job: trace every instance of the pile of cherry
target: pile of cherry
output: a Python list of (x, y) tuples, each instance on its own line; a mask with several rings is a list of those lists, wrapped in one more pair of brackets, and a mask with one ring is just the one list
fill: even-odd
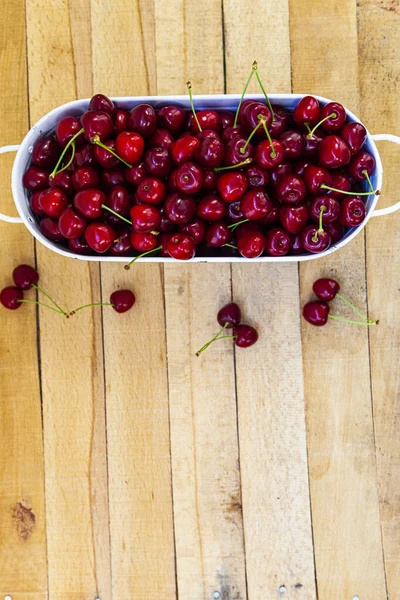
[[(340, 103), (331, 102), (322, 107), (313, 96), (303, 96), (292, 113), (279, 106), (272, 106), (267, 95), (265, 102), (241, 100), (236, 112), (206, 109), (196, 112), (188, 84), (192, 113), (171, 105), (158, 109), (146, 104), (137, 105), (129, 111), (116, 106), (108, 97), (98, 94), (91, 99), (87, 112), (80, 116), (65, 116), (58, 122), (55, 131), (39, 140), (32, 149), (32, 161), (23, 176), (23, 184), (30, 192), (30, 207), (39, 220), (41, 234), (76, 253), (134, 257), (152, 253), (183, 260), (196, 256), (221, 255), (255, 258), (261, 255), (277, 256), (322, 252), (342, 238), (348, 229), (360, 225), (367, 214), (363, 198), (378, 191), (373, 189), (370, 178), (376, 168), (373, 156), (363, 149), (367, 133), (359, 122), (346, 122), (346, 111)], [(260, 81), (256, 66), (252, 70)], [(366, 181), (369, 191), (362, 191)]]

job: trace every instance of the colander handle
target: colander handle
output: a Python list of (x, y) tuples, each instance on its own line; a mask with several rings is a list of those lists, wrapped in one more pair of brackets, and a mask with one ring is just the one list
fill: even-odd
[[(16, 217), (8, 216), (2, 213), (0, 213), (0, 221), (3, 221), (11, 223), (21, 223), (23, 222), (21, 218), (20, 217)], [(0, 154), (6, 153), (18, 150), (20, 146), (18, 145), (10, 145), (6, 146), (0, 147)]]
[[(371, 216), (374, 217), (384, 216), (400, 210), (400, 201), (399, 201), (393, 205), (386, 208), (378, 209), (373, 212)], [(392, 134), (377, 134), (372, 136), (373, 141), (390, 141), (400, 145), (400, 137)]]

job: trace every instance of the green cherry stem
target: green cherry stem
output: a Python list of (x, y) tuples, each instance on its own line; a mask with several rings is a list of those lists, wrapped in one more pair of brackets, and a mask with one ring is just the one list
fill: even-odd
[[(233, 231), (240, 225), (249, 221), (249, 219), (244, 219), (242, 220), (241, 220), (228, 226), (228, 229), (230, 229)], [(230, 246), (230, 245), (229, 244), (225, 244), (226, 246)], [(231, 246), (231, 247), (237, 248), (235, 246)]]
[(305, 121), (304, 125), (306, 128), (308, 132), (308, 133), (312, 135), (312, 131), (308, 123), (306, 122)]
[(96, 135), (90, 140), (92, 144), (95, 144), (107, 151), (115, 157), (129, 168), (133, 168), (131, 167), (134, 166), (127, 162), (123, 159), (114, 151), (106, 145), (101, 142), (100, 137)]
[(131, 221), (128, 219), (119, 214), (115, 211), (107, 206), (103, 204), (102, 203), (102, 208), (106, 210), (119, 218), (132, 226), (132, 221)]
[(336, 296), (336, 297), (340, 299), (344, 302), (357, 314), (363, 319), (366, 321), (370, 320), (358, 310), (351, 302), (341, 295), (342, 294), (337, 293)]
[(272, 116), (272, 120), (275, 120), (274, 112), (271, 103), (262, 83), (262, 82), (258, 73), (258, 70), (257, 61), (254, 61), (253, 65), (253, 67), (255, 63), (255, 71), (257, 80), (262, 91), (265, 97), (270, 111)]
[(255, 60), (253, 63), (251, 72), (244, 89), (239, 102), (235, 116), (233, 127), (235, 128), (237, 125), (238, 118), (240, 110), (243, 100), (245, 94), (252, 78), (257, 69), (257, 63)]
[(68, 314), (48, 295), (45, 291), (35, 284), (32, 284), (32, 287), (49, 299), (52, 304), (62, 313), (65, 315)]
[(337, 117), (337, 113), (333, 112), (332, 113), (323, 119), (319, 122), (310, 130), (310, 129), (307, 123), (307, 125), (308, 131), (309, 129), (309, 133), (307, 136), (308, 139), (311, 139), (314, 133), (322, 123), (331, 118), (335, 118)]
[(271, 146), (272, 147), (271, 158), (275, 158), (276, 157), (276, 153), (274, 145), (271, 137), (267, 127), (265, 117), (261, 115), (259, 115), (259, 118), (261, 122), (263, 125), (266, 135)]
[(16, 301), (23, 303), (30, 303), (45, 307), (53, 311), (58, 313), (59, 314), (63, 314), (61, 315), (67, 316), (65, 312), (61, 310), (59, 310), (53, 307), (39, 301), (28, 299), (19, 299)]
[(197, 124), (200, 133), (201, 131), (202, 133), (202, 129), (198, 120), (198, 119), (194, 106), (192, 94), (192, 86), (191, 81), (189, 81), (186, 83), (188, 91), (190, 103), (193, 115), (194, 118)]
[[(59, 171), (58, 170), (59, 167), (67, 151), (72, 144), (73, 144), (73, 155), (74, 155), (75, 151), (75, 146), (74, 142), (76, 138), (84, 132), (83, 128), (77, 132), (69, 141), (64, 148), (63, 152), (62, 152), (56, 165), (49, 177), (50, 180), (54, 178), (57, 173), (62, 171), (68, 167), (65, 167)], [(73, 156), (71, 161), (72, 163), (73, 157), (75, 156)], [(67, 166), (69, 166), (69, 162)]]
[(331, 187), (324, 184), (320, 185), (321, 189), (324, 189), (334, 191), (339, 193), (342, 194), (353, 196), (368, 196), (372, 194), (378, 195), (380, 194), (380, 190), (373, 190), (368, 192), (364, 192), (346, 191), (334, 188)]
[(362, 173), (364, 174), (367, 181), (369, 185), (371, 192), (371, 193), (378, 194), (379, 192), (374, 190), (367, 170), (363, 170)]
[(379, 324), (379, 321), (374, 321), (370, 320), (366, 321), (357, 321), (351, 320), (341, 317), (332, 315), (328, 315), (328, 318), (338, 321), (344, 322), (357, 325), (367, 325), (365, 326), (375, 325)]
[(247, 158), (247, 159), (237, 164), (223, 167), (217, 167), (213, 169), (216, 172), (224, 171), (227, 170), (236, 169), (246, 165), (252, 162), (252, 158)]
[(262, 126), (262, 123), (261, 118), (259, 122), (250, 134), (245, 143), (244, 146), (241, 147), (239, 151), (240, 153), (244, 154), (252, 138), (258, 129)]
[(225, 339), (229, 338), (231, 339), (237, 336), (220, 336), (225, 332), (227, 325), (228, 327), (228, 323), (225, 323), (221, 330), (208, 342), (199, 349), (196, 353), (197, 358), (204, 350), (205, 350), (215, 341), (219, 339)]
[(314, 243), (317, 243), (318, 241), (318, 235), (322, 234), (324, 232), (322, 220), (323, 218), (323, 214), (326, 210), (326, 208), (325, 206), (321, 206), (320, 210), (319, 221), (319, 227), (314, 236), (311, 238)]
[(114, 304), (112, 303), (91, 303), (84, 305), (77, 308), (70, 312), (68, 316), (72, 316), (77, 312), (85, 308), (96, 306), (114, 306)]
[(162, 245), (160, 245), (155, 248), (151, 250), (145, 252), (137, 256), (128, 264), (123, 267), (127, 270), (129, 270), (131, 265), (139, 259), (145, 256), (156, 252), (157, 251), (162, 249)]

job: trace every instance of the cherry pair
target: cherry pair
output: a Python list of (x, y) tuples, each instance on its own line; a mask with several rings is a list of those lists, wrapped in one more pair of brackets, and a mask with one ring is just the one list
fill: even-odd
[[(244, 348), (248, 347), (256, 343), (258, 339), (258, 334), (255, 328), (249, 325), (241, 324), (241, 311), (239, 306), (235, 303), (229, 303), (220, 309), (217, 316), (217, 321), (222, 327), (218, 333), (208, 342), (204, 345), (196, 352), (196, 356), (198, 356), (208, 348), (215, 341), (223, 339), (233, 339), (236, 345), (236, 346)], [(233, 335), (223, 335), (227, 329), (233, 329)]]
[[(379, 323), (379, 321), (369, 319), (365, 316), (348, 300), (339, 293), (340, 287), (339, 283), (335, 280), (330, 278), (320, 278), (313, 283), (313, 291), (319, 300), (308, 302), (303, 308), (303, 316), (306, 321), (315, 326), (322, 326), (326, 324), (328, 319), (345, 322), (358, 325), (374, 325)], [(329, 314), (330, 312), (330, 306), (328, 303), (337, 297), (348, 305), (358, 316), (361, 320), (356, 321)]]

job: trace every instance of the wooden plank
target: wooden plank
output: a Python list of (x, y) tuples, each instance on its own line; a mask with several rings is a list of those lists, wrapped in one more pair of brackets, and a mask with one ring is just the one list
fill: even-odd
[[(171, 424), (171, 444), (176, 542), (177, 577), (179, 598), (183, 600), (201, 600), (214, 597), (229, 598), (246, 598), (245, 570), (235, 394), (234, 361), (230, 343), (212, 346), (200, 359), (195, 357), (196, 350), (215, 334), (219, 327), (216, 318), (218, 310), (231, 299), (230, 265), (196, 265), (174, 264), (164, 266)], [(157, 28), (157, 93), (162, 94), (186, 93), (186, 80), (192, 79), (194, 94), (221, 93), (224, 87), (221, 2), (214, 0), (199, 2), (159, 1), (156, 5), (156, 22), (164, 25)], [(173, 56), (166, 52), (165, 48), (172, 48)], [(203, 28), (208, 32), (205, 38), (202, 34)]]
[[(44, 504), (44, 479), (42, 433), (37, 347), (36, 340), (37, 330), (35, 306), (24, 305), (15, 313), (0, 307), (0, 566), (0, 598), (10, 593), (15, 600), (22, 600), (28, 597), (34, 600), (44, 600), (47, 596), (47, 562)], [(0, 24), (0, 109), (4, 117), (0, 135), (0, 146), (19, 143), (25, 135), (28, 125), (24, 2), (7, 0), (2, 5), (2, 18)], [(1, 288), (13, 284), (11, 274), (14, 267), (21, 263), (35, 264), (32, 237), (23, 225), (0, 223), (2, 246), (0, 257)], [(15, 153), (2, 155), (0, 160), (1, 212), (15, 215), (16, 211), (12, 198), (10, 186), (10, 174)], [(33, 298), (35, 294), (27, 292)]]
[[(381, 219), (373, 219), (367, 227), (367, 268), (368, 302), (370, 313), (380, 316), (380, 327), (370, 330), (371, 375), (375, 430), (376, 453), (380, 499), (380, 510), (388, 597), (392, 600), (400, 599), (400, 498), (398, 492), (400, 477), (400, 440), (398, 436), (400, 384), (400, 365), (394, 358), (398, 354), (400, 321), (400, 301), (398, 279), (400, 264), (400, 241), (398, 235), (400, 224), (400, 215), (397, 213)], [(400, 113), (398, 102), (400, 90), (400, 62), (397, 42), (400, 32), (399, 7), (397, 3), (361, 0), (358, 6), (361, 117), (370, 131), (375, 133), (390, 132), (400, 135), (399, 123)], [(379, 205), (384, 207), (399, 200), (398, 190), (400, 181), (398, 173), (399, 148), (394, 145), (378, 143), (384, 166), (384, 186)]]
[[(103, 363), (100, 308), (86, 310), (67, 320), (45, 309), (40, 311), (40, 334), (44, 420), (47, 532), (49, 554), (49, 596), (62, 600), (68, 598), (90, 599), (94, 597), (111, 598), (111, 586), (108, 514)], [(87, 39), (91, 29), (83, 26), (83, 21), (88, 14), (88, 6), (81, 2), (68, 3), (62, 0), (49, 5), (41, 0), (28, 0), (27, 5), (29, 81), (31, 116), (33, 122), (57, 104), (91, 94), (90, 75), (82, 76), (89, 54)], [(61, 258), (38, 245), (37, 252), (43, 287), (69, 309), (90, 302), (100, 302), (99, 267)]]
[[(243, 507), (249, 599), (254, 600), (283, 597), (311, 599), (316, 597), (314, 573), (307, 462), (299, 309), (298, 271), (296, 264), (280, 265), (233, 264), (232, 269), (234, 297), (243, 308), (245, 320), (257, 326), (260, 336), (256, 346), (247, 350), (237, 349), (236, 356), (239, 415), (240, 453), (242, 469)], [(273, 92), (290, 92), (289, 14), (287, 2), (276, 3), (257, 1), (245, 13), (237, 0), (224, 1), (227, 93), (240, 93), (248, 76), (253, 59), (258, 59), (260, 74), (266, 87)], [(251, 90), (260, 93), (253, 81)]]
[[(329, 324), (327, 328), (318, 330), (303, 322), (303, 350), (307, 409), (308, 445), (313, 523), (318, 590), (320, 598), (344, 598), (356, 596), (371, 600), (386, 598), (380, 529), (372, 418), (368, 345), (368, 333), (365, 328)], [(359, 109), (356, 4), (353, 0), (334, 0), (328, 4), (297, 0), (290, 3), (293, 91), (321, 94), (342, 102), (357, 114)], [(314, 261), (301, 266), (301, 296), (304, 303), (311, 296), (312, 282), (320, 276), (333, 276), (339, 280), (344, 294), (365, 312), (366, 308), (364, 238), (362, 234), (348, 246), (324, 260)], [(339, 302), (333, 304), (334, 314), (345, 312)]]
[[(127, 287), (135, 291), (137, 301), (132, 311), (122, 316), (110, 311), (104, 313), (105, 364), (107, 391), (108, 443), (110, 478), (110, 517), (114, 600), (133, 598), (137, 600), (171, 600), (176, 597), (169, 431), (168, 396), (162, 270), (158, 265), (136, 265), (129, 273), (120, 265), (107, 265), (102, 265), (102, 295), (106, 299), (115, 288)], [(138, 95), (154, 92), (155, 69), (149, 57), (154, 56), (154, 21), (152, 2), (133, 4), (124, 0), (114, 1), (112, 13), (104, 4), (92, 2), (92, 30), (96, 32), (93, 43), (94, 84), (97, 90), (114, 95)]]

